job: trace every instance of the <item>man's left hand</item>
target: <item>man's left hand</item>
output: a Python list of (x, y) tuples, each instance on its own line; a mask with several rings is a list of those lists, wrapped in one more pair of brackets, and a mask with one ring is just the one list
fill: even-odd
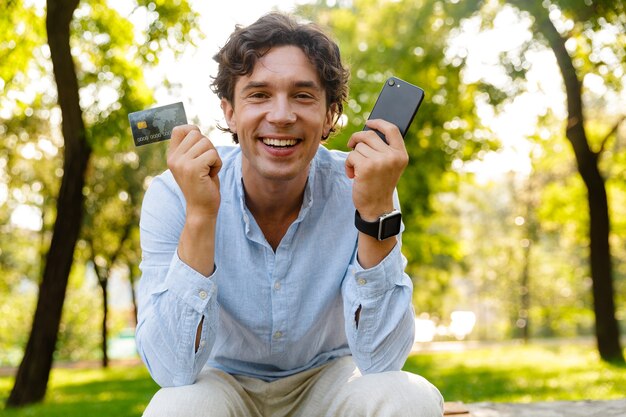
[(349, 154), (345, 164), (347, 176), (353, 180), (353, 203), (363, 219), (369, 221), (374, 221), (380, 216), (393, 210), (393, 195), (399, 179), (409, 160), (404, 141), (397, 127), (393, 124), (381, 119), (367, 120), (366, 126), (384, 134), (388, 143), (385, 143), (373, 130), (356, 132), (350, 138), (348, 145), (352, 150)]

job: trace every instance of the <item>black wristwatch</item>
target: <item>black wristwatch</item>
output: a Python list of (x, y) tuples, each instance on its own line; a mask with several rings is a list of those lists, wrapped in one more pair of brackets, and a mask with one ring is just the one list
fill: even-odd
[(397, 210), (381, 215), (377, 221), (369, 222), (362, 219), (357, 209), (355, 212), (355, 227), (361, 232), (376, 238), (380, 241), (399, 234), (401, 227), (401, 212)]

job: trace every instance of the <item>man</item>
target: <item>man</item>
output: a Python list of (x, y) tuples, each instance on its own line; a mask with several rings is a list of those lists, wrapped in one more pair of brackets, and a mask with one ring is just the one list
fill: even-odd
[[(342, 64), (337, 45), (314, 25), (299, 23), (285, 15), (272, 12), (248, 27), (238, 27), (215, 58), (220, 66), (212, 87), (220, 99), (228, 130), (240, 147), (217, 147), (194, 126), (177, 127), (173, 132), (168, 157), (169, 170), (154, 180), (146, 194), (141, 214), (142, 272), (137, 340), (139, 352), (156, 382), (163, 387), (148, 405), (145, 416), (442, 416), (442, 399), (437, 389), (421, 377), (400, 371), (413, 343), (414, 326), (410, 278), (403, 272), (406, 261), (400, 253), (398, 203), (394, 188), (409, 159), (397, 127), (380, 119), (367, 124), (386, 135), (388, 145), (372, 131), (354, 133), (348, 143), (352, 153), (330, 152), (319, 144), (333, 131), (347, 95), (348, 72)], [(385, 236), (377, 235), (379, 219), (388, 213)]]

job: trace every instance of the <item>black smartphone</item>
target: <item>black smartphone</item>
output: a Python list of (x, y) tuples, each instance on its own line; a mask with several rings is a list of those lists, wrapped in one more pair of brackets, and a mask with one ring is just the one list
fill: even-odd
[[(368, 119), (382, 119), (390, 122), (394, 124), (398, 127), (403, 138), (412, 122), (416, 113), (424, 98), (424, 91), (420, 88), (396, 77), (390, 77), (386, 81), (379, 95), (372, 111)], [(382, 132), (376, 131), (383, 141), (387, 142)], [(365, 126), (363, 130), (371, 130)]]

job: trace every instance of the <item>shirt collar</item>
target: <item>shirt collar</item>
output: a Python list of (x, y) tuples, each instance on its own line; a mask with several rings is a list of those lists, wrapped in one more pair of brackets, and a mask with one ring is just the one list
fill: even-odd
[[(313, 193), (313, 187), (315, 183), (315, 179), (317, 163), (317, 152), (310, 164), (307, 182), (305, 186), (303, 201), (299, 215), (295, 222), (299, 222), (303, 220), (309, 211), (314, 202)], [(245, 205), (245, 194), (243, 185), (242, 166), (242, 154), (240, 151), (234, 161), (235, 165), (235, 170), (238, 174), (238, 181), (236, 181), (237, 195), (242, 213), (244, 213), (244, 221), (246, 225), (246, 230), (248, 233), (250, 225), (249, 218), (247, 218), (249, 211)]]

